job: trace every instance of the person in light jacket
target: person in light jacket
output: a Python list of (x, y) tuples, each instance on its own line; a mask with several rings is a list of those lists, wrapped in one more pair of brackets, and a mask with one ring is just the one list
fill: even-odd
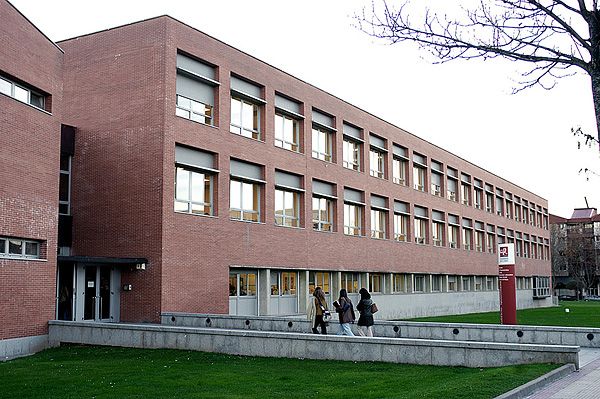
[(337, 335), (343, 335), (354, 336), (351, 327), (351, 323), (354, 323), (355, 319), (354, 309), (353, 305), (351, 301), (348, 297), (346, 289), (340, 289), (339, 299), (334, 303), (335, 308), (339, 315), (340, 328)]
[(320, 287), (316, 287), (313, 294), (314, 298), (309, 305), (308, 314), (307, 312), (308, 318), (311, 321), (312, 331), (314, 334), (318, 334), (319, 332), (317, 328), (319, 325), (321, 328), (321, 334), (326, 335), (327, 331), (326, 324), (323, 318), (324, 313), (328, 310), (327, 306), (327, 302), (323, 291)]
[(356, 308), (359, 312), (360, 316), (358, 320), (358, 331), (359, 335), (364, 336), (373, 337), (373, 329), (374, 321), (373, 314), (371, 308), (373, 304), (370, 293), (364, 288), (361, 288), (359, 291), (361, 298)]

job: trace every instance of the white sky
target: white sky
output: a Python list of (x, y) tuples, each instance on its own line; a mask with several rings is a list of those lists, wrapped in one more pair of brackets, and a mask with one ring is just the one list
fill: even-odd
[(56, 41), (160, 15), (167, 14), (322, 89), (547, 199), (550, 212), (568, 218), (575, 207), (585, 207), (585, 196), (590, 206), (600, 208), (600, 176), (577, 174), (581, 168), (589, 168), (600, 174), (600, 152), (588, 149), (577, 150), (577, 141), (570, 132), (571, 127), (581, 126), (595, 136), (595, 124), (589, 79), (583, 74), (565, 78), (550, 92), (537, 87), (515, 95), (510, 94), (518, 75), (516, 63), (492, 61), (458, 61), (441, 65), (432, 65), (426, 53), (408, 44), (391, 46), (373, 39), (354, 28), (352, 16), (364, 6), (370, 7), (371, 0), (306, 0), (295, 2), (276, 0), (161, 1), (113, 0), (94, 1), (58, 0), (10, 0), (24, 15), (52, 40)]

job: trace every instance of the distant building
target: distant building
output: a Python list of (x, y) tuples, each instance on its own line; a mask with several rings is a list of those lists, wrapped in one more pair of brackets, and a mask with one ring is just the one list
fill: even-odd
[[(163, 16), (54, 43), (49, 40), (6, 0), (0, 0), (0, 181), (0, 347), (23, 353), (32, 342), (43, 343), (49, 319), (126, 322), (158, 322), (162, 312), (197, 312), (248, 315), (297, 315), (305, 312), (315, 286), (322, 286), (331, 302), (343, 287), (354, 297), (365, 286), (375, 295), (383, 319), (494, 310), (499, 308), (496, 244), (515, 242), (518, 307), (551, 306), (549, 233), (547, 200), (340, 99), (170, 17)], [(309, 57), (309, 42), (298, 53)]]
[(600, 216), (595, 208), (579, 208), (574, 210), (570, 218), (564, 218), (554, 215), (550, 215), (553, 281), (556, 295), (598, 295), (600, 267)]

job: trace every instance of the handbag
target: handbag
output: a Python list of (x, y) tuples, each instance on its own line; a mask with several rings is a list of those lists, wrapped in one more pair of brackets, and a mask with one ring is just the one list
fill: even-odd
[(376, 304), (377, 303), (372, 303), (371, 308), (371, 313), (373, 314), (377, 312), (378, 312), (378, 308)]
[(323, 313), (323, 321), (327, 323), (330, 321), (332, 317), (330, 311), (326, 310)]

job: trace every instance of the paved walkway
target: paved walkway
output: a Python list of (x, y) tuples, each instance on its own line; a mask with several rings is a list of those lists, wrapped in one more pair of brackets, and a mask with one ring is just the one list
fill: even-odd
[(594, 349), (582, 348), (580, 352), (580, 370), (569, 375), (547, 386), (541, 390), (528, 397), (528, 399), (600, 399), (600, 349)]

